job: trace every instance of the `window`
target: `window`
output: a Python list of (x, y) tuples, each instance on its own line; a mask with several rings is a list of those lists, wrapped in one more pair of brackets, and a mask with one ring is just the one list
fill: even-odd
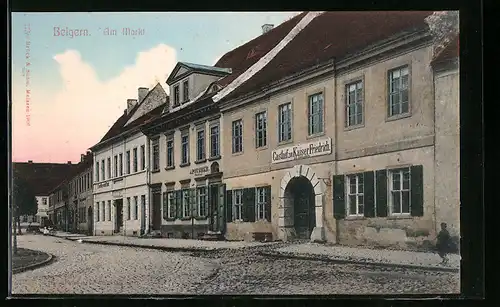
[(266, 133), (267, 128), (266, 127), (267, 125), (266, 112), (263, 112), (256, 114), (255, 118), (256, 144), (256, 148), (266, 146), (267, 142), (266, 136), (267, 132)]
[(199, 129), (197, 132), (197, 161), (201, 161), (205, 159), (205, 133), (204, 129)]
[(134, 196), (134, 202), (133, 219), (136, 220), (138, 219), (138, 196)]
[[(111, 178), (112, 177), (111, 168), (111, 159), (109, 156), (107, 159), (107, 170), (108, 178)], [(80, 187), (81, 189), (81, 186)]]
[(99, 202), (96, 202), (95, 206), (96, 214), (96, 219), (98, 223), (101, 219), (100, 218), (100, 206)]
[(410, 214), (410, 171), (409, 168), (390, 170), (389, 182), (390, 190), (390, 211), (392, 215)]
[(291, 140), (292, 136), (292, 107), (291, 103), (287, 103), (280, 105), (278, 109), (279, 115), (278, 121), (279, 123), (279, 142), (283, 142)]
[(173, 138), (167, 140), (167, 167), (174, 167), (174, 142)]
[(175, 106), (179, 105), (180, 101), (180, 98), (179, 85), (175, 85), (177, 86), (174, 86), (174, 106)]
[(145, 145), (141, 145), (140, 149), (141, 161), (141, 170), (145, 170), (146, 166), (145, 165)]
[(323, 132), (323, 94), (319, 93), (309, 96), (308, 111), (308, 125), (309, 135), (319, 134)]
[(96, 162), (96, 169), (95, 174), (96, 180), (98, 183), (99, 179), (99, 170), (100, 172), (99, 167), (99, 162)]
[(123, 176), (123, 155), (121, 152), (119, 155), (119, 175), (122, 176)]
[(182, 203), (183, 213), (183, 217), (189, 217), (191, 216), (190, 207), (189, 205), (190, 201), (189, 189), (185, 189), (183, 190), (182, 191)]
[(345, 113), (346, 123), (346, 127), (361, 125), (363, 122), (363, 81), (357, 81), (346, 86), (346, 109)]
[(138, 171), (138, 155), (137, 148), (134, 148), (133, 151), (133, 171), (134, 173)]
[(110, 221), (111, 221), (111, 200), (108, 200), (107, 209), (107, 220)]
[(102, 201), (101, 204), (101, 220), (104, 221), (105, 221), (105, 201)]
[(187, 80), (183, 82), (183, 101), (186, 102), (189, 100), (189, 84), (188, 80)]
[(101, 168), (102, 180), (105, 180), (105, 161), (104, 159), (101, 161), (102, 165), (101, 163)]
[(210, 129), (210, 157), (217, 157), (220, 155), (219, 146), (219, 126), (212, 126)]
[(129, 197), (127, 197), (127, 220), (130, 220), (131, 218), (131, 198)]
[(242, 120), (237, 120), (232, 122), (232, 152), (235, 153), (242, 152), (243, 148), (242, 147), (242, 134), (243, 136), (242, 129)]
[(183, 164), (184, 165), (189, 163), (189, 136), (188, 132), (183, 132), (183, 134), (181, 137), (181, 164)]
[(114, 157), (114, 177), (118, 177), (118, 157), (116, 154)]
[(47, 198), (42, 198), (42, 203), (43, 205), (47, 205)]
[[(146, 195), (141, 195), (141, 210), (145, 210), (146, 202)], [(140, 218), (144, 218), (143, 216)]]
[(159, 157), (159, 139), (157, 138), (152, 141), (152, 157), (153, 171), (158, 171), (160, 168)]
[(266, 218), (266, 211), (265, 213), (266, 208), (266, 204), (268, 195), (266, 195), (266, 189), (263, 187), (260, 187), (256, 188), (257, 195), (256, 200), (256, 216), (257, 220), (265, 220)]
[(198, 187), (197, 190), (198, 210), (198, 215), (201, 216), (207, 216), (207, 189), (204, 185), (203, 187)]
[(126, 169), (125, 167), (126, 173), (126, 174), (130, 174), (131, 172), (130, 164), (131, 162), (130, 151), (127, 151), (126, 154), (126, 159), (125, 164), (126, 162)]
[(346, 176), (348, 181), (347, 190), (347, 205), (348, 215), (353, 216), (364, 216), (364, 178), (363, 174), (354, 174)]
[(175, 192), (173, 191), (169, 191), (171, 192), (167, 192), (167, 217), (170, 218), (175, 218), (176, 214), (176, 205)]
[(389, 71), (388, 81), (389, 85), (389, 117), (405, 114), (409, 113), (408, 85), (408, 80), (409, 72), (408, 65), (403, 67), (399, 68)]
[(243, 220), (243, 212), (242, 214), (243, 207), (243, 190), (241, 189), (236, 189), (238, 190), (233, 190), (233, 221), (239, 221)]

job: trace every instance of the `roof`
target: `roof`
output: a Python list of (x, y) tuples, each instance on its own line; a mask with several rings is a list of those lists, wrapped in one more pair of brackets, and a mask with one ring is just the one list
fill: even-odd
[[(332, 59), (340, 59), (355, 51), (365, 48), (378, 41), (383, 40), (402, 32), (426, 27), (425, 18), (433, 13), (426, 11), (384, 11), (370, 12), (366, 11), (350, 12), (337, 11), (335, 12), (326, 12), (316, 17), (264, 67), (230, 94), (223, 99), (226, 100), (257, 89), (271, 82), (276, 81), (301, 70)], [(233, 74), (221, 80), (219, 84), (226, 86), (235, 79), (281, 41), (290, 31), (308, 12), (304, 12), (281, 25), (223, 56), (215, 66), (233, 68)], [(258, 55), (248, 60), (248, 53), (252, 50), (257, 50)]]
[[(230, 68), (226, 68), (197, 64), (185, 62), (178, 62), (172, 70), (169, 75), (166, 81), (167, 84), (170, 85), (174, 83), (188, 75), (194, 72), (206, 73), (219, 76), (224, 77), (230, 74), (232, 70)], [(179, 74), (179, 70), (183, 67), (188, 71), (183, 72)]]
[(42, 196), (47, 195), (66, 178), (72, 174), (78, 167), (78, 164), (46, 163), (13, 162), (13, 170), (18, 172), (19, 176), (25, 179), (33, 190), (36, 196)]
[(184, 65), (195, 70), (204, 70), (215, 71), (225, 73), (231, 73), (231, 69), (229, 68), (224, 68), (213, 66), (204, 65), (191, 63), (185, 62), (179, 62), (179, 63)]
[(442, 49), (437, 51), (434, 56), (431, 63), (433, 65), (440, 63), (445, 62), (452, 59), (458, 58), (460, 50), (459, 49), (459, 36), (458, 34), (447, 43)]

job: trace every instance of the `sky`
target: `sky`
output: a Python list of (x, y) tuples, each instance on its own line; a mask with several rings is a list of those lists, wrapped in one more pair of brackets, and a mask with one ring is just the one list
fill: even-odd
[[(12, 77), (12, 162), (30, 161), (39, 162), (64, 163), (68, 161), (79, 162), (80, 156), (99, 141), (113, 124), (125, 111), (127, 98), (137, 98), (137, 87), (153, 88), (159, 82), (167, 92), (166, 79), (178, 61), (182, 61), (213, 66), (222, 55), (256, 37), (262, 33), (261, 25), (268, 23), (278, 25), (299, 12), (197, 12), (178, 13), (13, 13), (11, 37)], [(129, 34), (124, 33), (122, 29), (130, 29)]]

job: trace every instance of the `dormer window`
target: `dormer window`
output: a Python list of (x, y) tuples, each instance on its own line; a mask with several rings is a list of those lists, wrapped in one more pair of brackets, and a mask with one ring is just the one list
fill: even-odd
[(179, 85), (175, 85), (177, 86), (174, 86), (174, 106), (175, 106), (179, 105), (180, 101), (180, 96)]
[(189, 81), (187, 80), (183, 82), (183, 102), (187, 102), (189, 99)]

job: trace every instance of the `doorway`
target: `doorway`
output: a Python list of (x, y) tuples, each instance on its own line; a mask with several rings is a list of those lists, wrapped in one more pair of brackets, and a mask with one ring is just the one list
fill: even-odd
[(88, 230), (87, 228), (88, 235), (92, 235), (93, 233), (93, 220), (94, 222), (93, 211), (92, 206), (89, 206), (87, 216), (87, 220)]
[(295, 231), (297, 239), (309, 239), (316, 224), (315, 209), (315, 196), (314, 189), (310, 181), (305, 176), (299, 176), (291, 179), (288, 184), (285, 190), (285, 198), (293, 201), (293, 210), (294, 214), (293, 218)]
[(162, 217), (161, 214), (161, 192), (157, 193), (158, 192), (153, 192), (152, 211), (153, 216), (152, 223), (152, 230), (157, 230), (157, 231), (161, 230)]
[(115, 233), (120, 233), (122, 232), (123, 222), (123, 199), (119, 199), (114, 201), (115, 205)]

